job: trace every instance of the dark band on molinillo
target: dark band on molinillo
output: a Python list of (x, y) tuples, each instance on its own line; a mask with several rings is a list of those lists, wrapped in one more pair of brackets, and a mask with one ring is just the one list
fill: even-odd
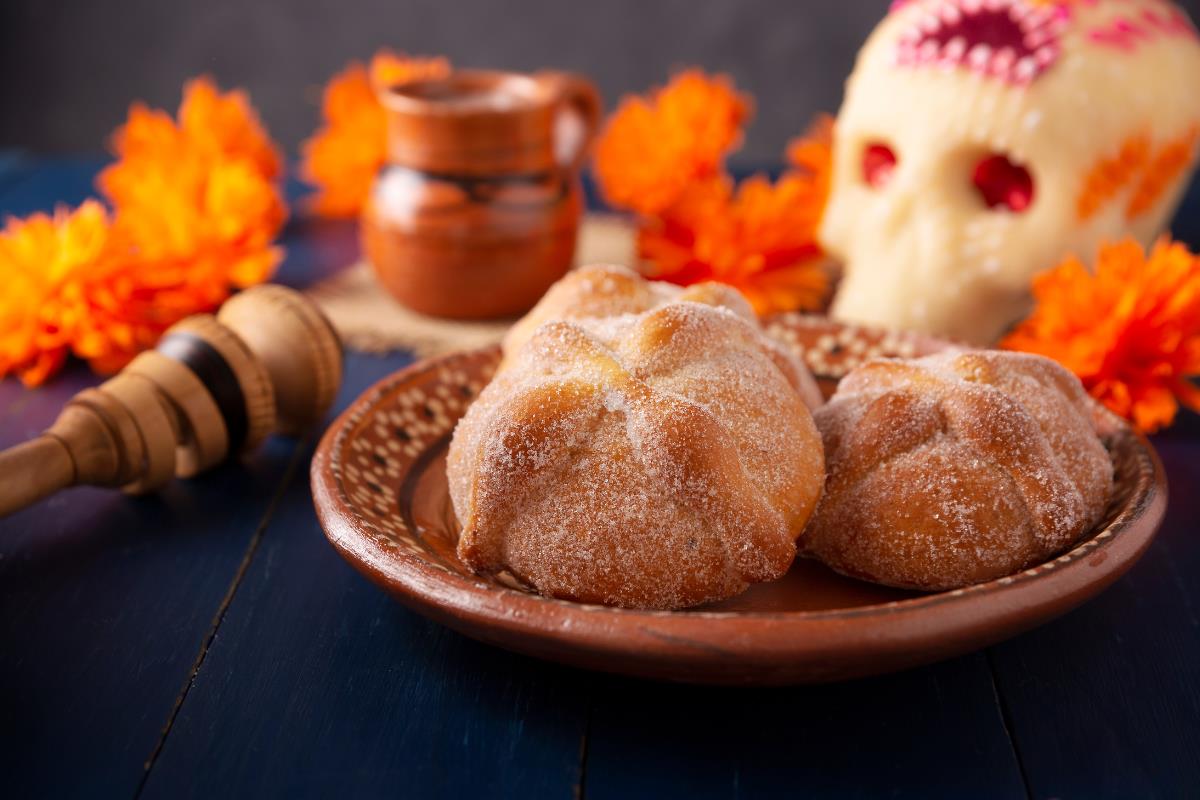
[(228, 453), (236, 453), (244, 443), (248, 428), (248, 421), (244, 395), (234, 371), (218, 350), (204, 339), (186, 331), (180, 331), (167, 334), (159, 343), (156, 349), (161, 353), (187, 366), (203, 383), (217, 406), (226, 425), (229, 442)]

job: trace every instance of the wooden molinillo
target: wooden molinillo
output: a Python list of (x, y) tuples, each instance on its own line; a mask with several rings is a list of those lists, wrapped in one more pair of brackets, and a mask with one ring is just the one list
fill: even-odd
[(117, 487), (133, 494), (154, 490), (175, 477), (190, 477), (221, 462), (229, 455), (254, 449), (269, 433), (298, 434), (320, 421), (334, 400), (342, 378), (342, 351), (337, 335), (318, 309), (299, 293), (275, 284), (247, 290), (228, 301), (216, 315), (197, 315), (181, 321), (166, 332), (155, 350), (140, 354), (121, 373), (96, 388), (84, 390), (69, 401), (54, 424), (38, 438), (0, 453), (0, 518), (67, 487), (82, 484)]

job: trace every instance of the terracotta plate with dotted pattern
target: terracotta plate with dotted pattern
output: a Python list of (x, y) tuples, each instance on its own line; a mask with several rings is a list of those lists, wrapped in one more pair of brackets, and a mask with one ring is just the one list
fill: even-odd
[[(446, 447), (455, 424), (489, 378), (499, 359), (498, 348), (453, 354), (418, 363), (378, 383), (351, 406), (325, 434), (312, 465), (315, 504), (327, 536), (344, 558), (407, 606), (474, 638), (512, 650), (583, 667), (667, 680), (732, 684), (781, 684), (837, 680), (902, 669), (974, 650), (1035, 626), (1069, 610), (1101, 591), (1131, 566), (1147, 547), (1162, 520), (1166, 503), (1165, 479), (1155, 453), (1144, 439), (1124, 430), (1107, 443), (1116, 467), (1117, 487), (1104, 521), (1071, 550), (1049, 562), (1005, 578), (951, 592), (922, 594), (873, 585), (837, 575), (816, 562), (800, 558), (783, 580), (752, 587), (740, 597), (680, 612), (629, 611), (548, 599), (529, 592), (507, 576), (488, 578), (473, 575), (455, 557), (456, 524), (444, 472)], [(802, 353), (828, 395), (841, 375), (868, 356), (918, 356), (946, 346), (934, 340), (843, 326), (821, 318), (782, 314), (767, 325), (772, 334)]]

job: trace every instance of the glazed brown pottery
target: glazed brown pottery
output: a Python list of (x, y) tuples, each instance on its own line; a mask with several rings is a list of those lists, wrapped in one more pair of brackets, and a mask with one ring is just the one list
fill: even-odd
[(379, 96), (387, 114), (389, 163), (377, 178), (361, 219), (364, 249), (382, 285), (403, 304), (425, 314), (459, 318), (486, 318), (519, 314), (529, 308), (571, 265), (583, 204), (579, 168), (600, 116), (600, 99), (594, 87), (581, 77), (560, 73), (520, 74), (484, 71), (458, 71), (445, 78), (379, 87)]
[[(471, 574), (455, 556), (458, 527), (448, 496), (444, 455), (453, 426), (496, 368), (500, 352), (494, 348), (425, 360), (380, 382), (351, 406), (324, 435), (311, 468), (317, 513), (332, 544), (352, 565), (409, 607), (474, 638), (519, 652), (583, 667), (667, 680), (731, 684), (780, 684), (831, 681), (898, 670), (975, 650), (1047, 621), (1097, 594), (1124, 573), (1147, 548), (1166, 512), (1166, 487), (1161, 465), (1147, 441), (1125, 428), (1107, 442), (1116, 470), (1116, 489), (1104, 520), (1066, 554), (1020, 573), (952, 592), (922, 594), (878, 586), (838, 575), (815, 561), (799, 559), (783, 580), (754, 586), (738, 597), (716, 604), (677, 612), (645, 612), (584, 605), (537, 596), (509, 577), (487, 578)], [(943, 348), (943, 342), (849, 327), (820, 318), (790, 314), (777, 317), (767, 326), (774, 336), (801, 352), (829, 395), (839, 376), (872, 355), (915, 356)]]

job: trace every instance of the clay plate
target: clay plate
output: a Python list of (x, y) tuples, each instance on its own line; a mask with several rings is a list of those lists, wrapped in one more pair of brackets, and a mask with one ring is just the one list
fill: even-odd
[[(322, 439), (311, 468), (317, 513), (330, 541), (348, 562), (409, 607), (476, 639), (531, 655), (578, 666), (660, 679), (725, 684), (780, 684), (829, 681), (892, 671), (957, 655), (991, 644), (1060, 615), (1103, 590), (1134, 563), (1152, 540), (1165, 512), (1166, 492), (1162, 468), (1148, 442), (1129, 431), (1120, 432), (1108, 442), (1117, 472), (1116, 491), (1104, 521), (1068, 553), (1019, 574), (952, 592), (921, 594), (882, 587), (839, 576), (816, 562), (799, 558), (787, 577), (721, 603), (678, 612), (629, 611), (549, 599), (530, 593), (509, 577), (485, 578), (472, 575), (455, 557), (457, 523), (450, 505), (444, 471), (446, 448), (455, 423), (488, 380), (499, 358), (498, 348), (449, 355), (418, 363), (379, 382), (343, 413)], [(915, 356), (943, 348), (944, 342), (842, 326), (822, 318), (783, 314), (768, 325), (773, 335), (801, 351), (828, 394), (845, 371), (873, 355)]]

